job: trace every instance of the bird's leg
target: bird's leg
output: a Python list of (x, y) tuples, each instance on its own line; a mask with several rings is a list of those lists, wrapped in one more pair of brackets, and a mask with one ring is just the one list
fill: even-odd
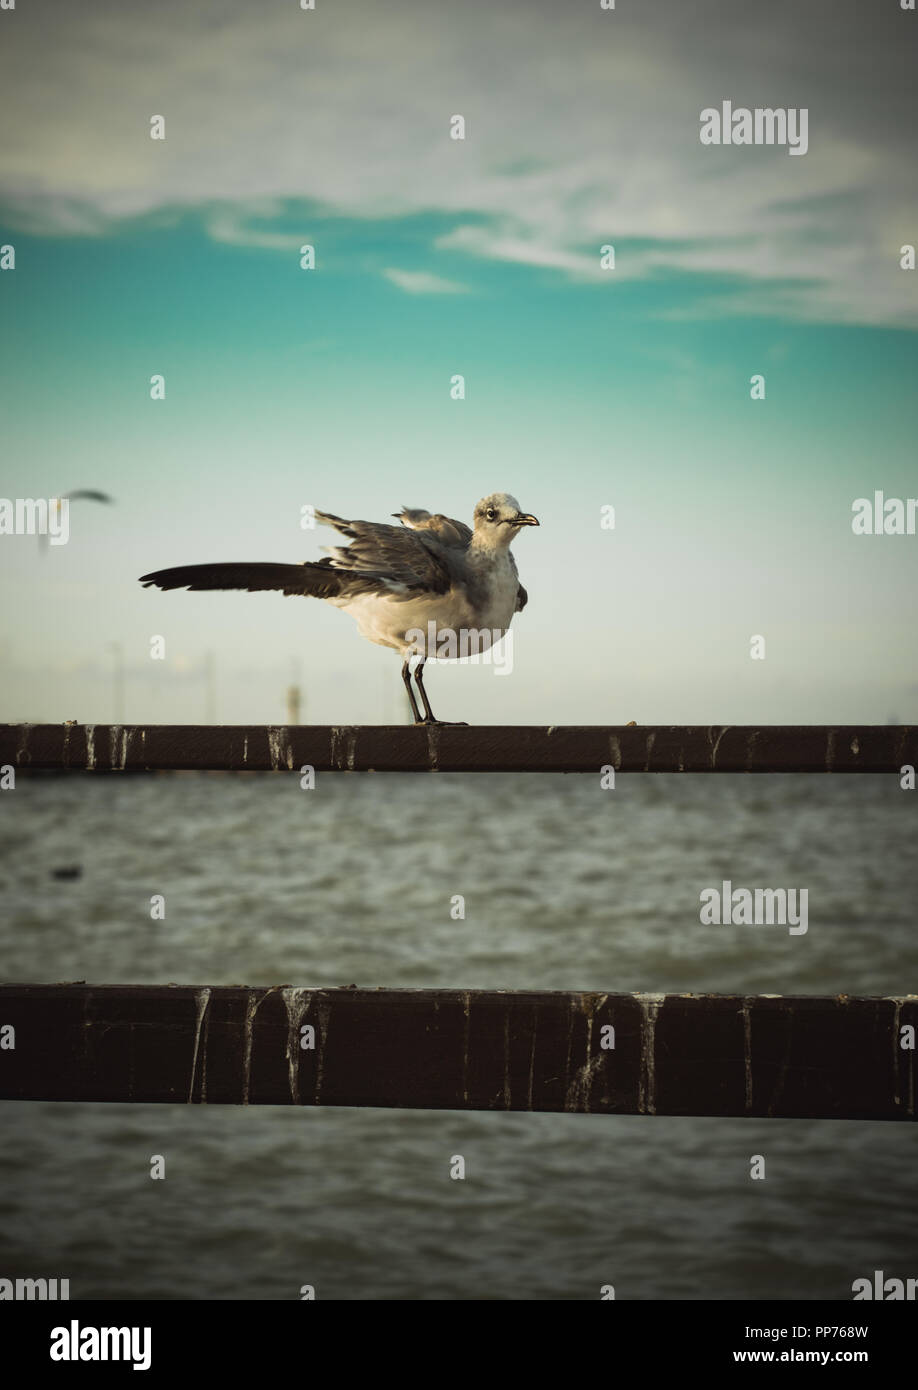
[(425, 722), (434, 724), (438, 722), (433, 713), (423, 682), (422, 676), (425, 660), (422, 656), (416, 666), (414, 672), (414, 678), (424, 706), (425, 714)]
[(408, 657), (406, 658), (402, 667), (402, 678), (406, 688), (411, 706), (415, 723), (417, 724), (422, 722), (411, 684), (410, 670)]
[(421, 658), (414, 672), (414, 677), (424, 705), (425, 713), (425, 718), (416, 722), (432, 725), (440, 725), (447, 724), (464, 725), (464, 721), (440, 721), (434, 716), (423, 682), (422, 676), (425, 659)]

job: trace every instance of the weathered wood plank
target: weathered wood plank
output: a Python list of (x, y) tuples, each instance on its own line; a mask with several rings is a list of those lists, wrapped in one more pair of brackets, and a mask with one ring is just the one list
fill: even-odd
[(255, 771), (296, 771), (307, 766), (319, 771), (492, 771), (597, 773), (609, 765), (617, 772), (896, 772), (904, 765), (918, 766), (918, 730), (913, 726), (549, 726), (416, 727), (412, 726), (141, 726), (0, 724), (0, 765), (22, 770), (65, 769), (97, 772), (184, 769)]
[(472, 1110), (568, 1111), (586, 1113), (915, 1120), (916, 1053), (900, 1044), (918, 1024), (918, 996), (895, 998), (737, 996), (487, 991), (154, 986), (0, 985), (0, 1026), (13, 1025), (15, 1047), (0, 1046), (0, 1097), (5, 1099), (230, 1104), (286, 1104)]

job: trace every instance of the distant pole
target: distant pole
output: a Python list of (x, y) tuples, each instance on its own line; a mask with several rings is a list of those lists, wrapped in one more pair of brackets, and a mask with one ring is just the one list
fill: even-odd
[(287, 725), (299, 725), (300, 721), (301, 697), (301, 690), (298, 684), (291, 684), (287, 690)]
[(291, 682), (287, 689), (286, 697), (287, 711), (287, 725), (299, 726), (301, 719), (301, 709), (304, 703), (302, 695), (301, 680), (301, 661), (299, 657), (295, 657), (291, 663)]
[(216, 685), (215, 662), (213, 650), (208, 650), (205, 655), (205, 723), (212, 724), (216, 723)]
[(121, 642), (117, 641), (107, 645), (113, 656), (113, 723), (117, 725), (124, 725), (124, 672), (123, 649)]

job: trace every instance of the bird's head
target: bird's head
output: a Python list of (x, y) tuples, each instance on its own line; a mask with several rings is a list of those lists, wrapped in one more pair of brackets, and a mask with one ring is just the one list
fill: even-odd
[(494, 493), (478, 502), (474, 512), (475, 541), (491, 548), (506, 548), (522, 527), (540, 525), (535, 516), (523, 513), (516, 499), (508, 493)]

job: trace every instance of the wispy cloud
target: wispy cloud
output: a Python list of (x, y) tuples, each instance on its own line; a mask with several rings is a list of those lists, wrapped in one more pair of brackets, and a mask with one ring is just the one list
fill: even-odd
[(606, 278), (606, 272), (600, 269), (599, 246), (594, 255), (568, 250), (521, 233), (516, 234), (504, 225), (462, 225), (438, 238), (435, 244), (439, 250), (457, 250), (482, 257), (561, 271), (579, 277), (594, 279)]
[(394, 268), (388, 268), (383, 271), (384, 276), (405, 292), (412, 294), (451, 294), (467, 292), (468, 287), (426, 271), (411, 271)]
[(257, 216), (263, 219), (280, 216), (284, 210), (279, 206), (270, 204), (259, 208), (223, 208), (212, 213), (206, 220), (207, 231), (213, 239), (228, 244), (285, 252), (292, 255), (303, 242), (303, 233), (278, 231), (252, 225), (252, 219)]

